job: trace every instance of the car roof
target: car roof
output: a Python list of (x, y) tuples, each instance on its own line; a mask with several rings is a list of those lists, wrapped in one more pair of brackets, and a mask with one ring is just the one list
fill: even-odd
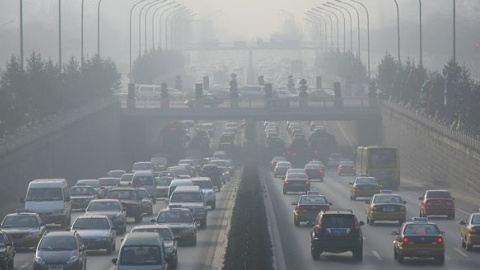
[(340, 214), (347, 215), (354, 215), (353, 210), (349, 209), (335, 209), (331, 210), (323, 211), (323, 214), (330, 215)]
[(137, 189), (138, 188), (128, 187), (114, 187), (108, 191), (119, 191), (117, 190), (124, 191), (136, 191)]
[(172, 179), (171, 185), (179, 185), (193, 183), (191, 179), (174, 179), (173, 181)]
[(108, 219), (108, 217), (104, 215), (80, 215), (82, 216), (78, 216), (76, 219), (76, 220), (79, 219), (92, 219), (97, 218)]
[(149, 170), (138, 170), (140, 171), (136, 171), (134, 174), (134, 177), (138, 175), (139, 176), (151, 176), (154, 174)]
[(189, 179), (193, 182), (200, 181), (210, 181), (212, 180), (208, 177), (196, 177)]
[(135, 232), (131, 233), (127, 233), (124, 238), (122, 242), (122, 246), (137, 245), (157, 245), (161, 246), (161, 241), (159, 236), (158, 233), (152, 232)]
[(76, 231), (50, 231), (46, 233), (45, 234), (43, 237), (54, 236), (74, 236), (76, 233)]
[(201, 192), (201, 191), (200, 187), (196, 186), (179, 186), (175, 189), (174, 193), (183, 192)]
[(170, 226), (161, 224), (145, 224), (147, 225), (141, 225), (135, 226), (131, 229), (133, 230), (136, 229), (151, 229), (164, 228), (171, 229)]
[(116, 202), (120, 204), (122, 203), (117, 199), (94, 199), (96, 200), (91, 200), (90, 203), (99, 202)]
[(31, 212), (22, 212), (18, 213), (10, 213), (6, 215), (5, 216), (5, 217), (14, 216), (29, 216), (40, 217), (39, 214)]

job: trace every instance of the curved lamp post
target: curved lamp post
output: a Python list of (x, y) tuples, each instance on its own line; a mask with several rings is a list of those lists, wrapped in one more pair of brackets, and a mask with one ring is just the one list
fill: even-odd
[[(344, 54), (346, 50), (346, 19), (344, 13), (339, 9), (335, 7), (331, 6), (328, 5), (324, 3), (323, 6), (327, 8), (327, 7), (335, 10), (339, 12), (341, 15), (343, 19), (343, 29), (344, 27), (343, 36), (343, 44), (344, 42), (343, 48)], [(336, 13), (330, 10), (326, 9), (327, 10), (335, 14), (337, 14)]]
[(350, 50), (353, 54), (353, 28), (352, 17), (350, 11), (344, 7), (331, 2), (327, 2), (326, 4), (327, 4), (332, 8), (337, 8), (341, 13), (341, 10), (345, 11), (348, 15), (350, 20), (349, 19), (350, 25)]
[(166, 4), (156, 8), (153, 12), (152, 15), (152, 49), (156, 48), (155, 47), (155, 20), (157, 12), (164, 8), (169, 6), (175, 3), (176, 2), (168, 2)]
[(358, 57), (361, 58), (361, 39), (360, 22), (360, 16), (358, 11), (356, 7), (349, 3), (341, 1), (342, 0), (334, 0), (340, 3), (344, 4), (350, 7), (356, 12), (357, 18), (357, 24), (358, 46)]
[(367, 7), (362, 3), (356, 0), (351, 0), (351, 1), (360, 5), (363, 7), (366, 13), (367, 19), (367, 50), (368, 58), (367, 56), (368, 68), (368, 77), (370, 78), (371, 69), (370, 64), (370, 22), (369, 13)]
[[(339, 19), (336, 13), (330, 10), (322, 8), (322, 7), (319, 6), (315, 8), (320, 12), (323, 12), (324, 14), (328, 14), (329, 17), (332, 18), (330, 15), (332, 15), (335, 17), (336, 21), (336, 22), (337, 28), (336, 26), (337, 32), (337, 51), (339, 51), (340, 47), (340, 37), (339, 39), (340, 34)], [(345, 51), (345, 33), (344, 35), (344, 53)]]
[[(318, 7), (312, 9), (312, 12), (317, 12), (318, 15), (325, 15), (329, 18), (330, 22), (330, 32), (331, 38), (330, 38), (332, 46), (333, 49), (334, 45), (333, 30), (333, 25), (334, 25), (332, 16), (329, 13), (319, 9), (318, 10)], [(338, 22), (338, 18), (337, 20), (337, 35), (336, 33), (337, 40), (336, 44), (337, 52), (339, 49), (339, 45)]]

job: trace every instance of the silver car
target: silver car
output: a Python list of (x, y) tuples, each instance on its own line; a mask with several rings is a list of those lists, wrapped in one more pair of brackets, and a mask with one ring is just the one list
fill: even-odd
[(92, 216), (103, 215), (108, 217), (112, 222), (119, 234), (122, 234), (126, 232), (126, 212), (123, 208), (122, 204), (118, 200), (114, 199), (102, 199), (96, 200), (91, 201), (86, 210), (85, 215), (88, 216)]
[(116, 249), (115, 239), (116, 241), (116, 232), (113, 225), (111, 221), (107, 216), (97, 215), (98, 216), (93, 215), (91, 216), (81, 216), (76, 219), (71, 228), (72, 231), (75, 231), (79, 234), (86, 249), (90, 250), (94, 250), (105, 249), (109, 255)]
[(197, 178), (193, 178), (191, 179), (194, 185), (199, 186), (202, 191), (203, 192), (206, 205), (210, 206), (213, 211), (216, 207), (216, 197), (213, 185), (209, 177), (198, 177)]

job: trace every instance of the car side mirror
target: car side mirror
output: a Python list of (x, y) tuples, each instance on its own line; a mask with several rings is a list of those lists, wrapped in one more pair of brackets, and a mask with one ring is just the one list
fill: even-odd
[(85, 249), (86, 249), (84, 245), (82, 245), (79, 249), (79, 251), (85, 251)]
[(419, 197), (418, 200), (423, 200), (423, 197)]
[(407, 201), (403, 201), (403, 204), (407, 204)]
[(463, 220), (458, 223), (461, 225), (467, 225), (466, 221), (463, 221)]
[(365, 204), (369, 205), (371, 203), (370, 200), (366, 200), (368, 201), (365, 201)]
[(21, 200), (20, 201), (21, 203), (25, 203), (25, 198), (23, 197), (19, 199)]
[(117, 264), (117, 258), (114, 258), (110, 261), (115, 265)]
[(349, 182), (349, 185), (353, 185), (353, 182)]
[(297, 202), (292, 202), (291, 205), (296, 206), (297, 204)]
[(175, 241), (179, 241), (181, 238), (179, 236), (175, 236), (174, 239)]
[(70, 197), (66, 197), (65, 200), (65, 202), (70, 202)]
[(327, 203), (331, 206), (334, 204), (330, 202), (331, 203)]
[(219, 191), (218, 186), (214, 186), (213, 188), (215, 192), (218, 192)]
[(394, 231), (390, 234), (395, 235), (399, 235), (399, 232), (398, 231)]
[(156, 221), (157, 220), (153, 218), (149, 220), (151, 221), (149, 222), (155, 223)]
[(364, 221), (360, 221), (359, 224), (359, 226), (361, 226), (365, 225)]

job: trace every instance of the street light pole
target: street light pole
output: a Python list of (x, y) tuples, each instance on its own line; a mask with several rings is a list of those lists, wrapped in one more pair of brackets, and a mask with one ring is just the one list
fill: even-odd
[(325, 39), (325, 44), (328, 45), (328, 41), (327, 24), (325, 19), (321, 14), (317, 14), (312, 11), (307, 11), (309, 12), (305, 12), (305, 14), (311, 16), (316, 19), (318, 20), (316, 21), (321, 20), (322, 22), (324, 27)]
[(81, 65), (83, 65), (84, 59), (84, 1), (86, 0), (82, 0), (81, 7), (81, 57), (80, 55), (81, 61)]
[(172, 18), (170, 34), (171, 36), (170, 43), (170, 47), (173, 51), (173, 46), (175, 37), (174, 32), (175, 25), (178, 21), (183, 19), (188, 16), (193, 16), (194, 14), (194, 12), (190, 10), (186, 10), (186, 12), (184, 13), (179, 14), (173, 18)]
[(357, 24), (358, 46), (358, 57), (361, 58), (361, 39), (360, 22), (360, 16), (357, 8), (351, 4), (346, 2), (344, 2), (340, 0), (334, 0), (340, 3), (342, 3), (349, 6), (356, 12), (357, 18)]
[[(325, 4), (325, 3), (323, 4), (326, 8), (327, 7), (334, 9), (340, 13), (342, 15), (343, 19), (343, 29), (344, 27), (343, 36), (343, 44), (344, 42), (343, 49), (344, 54), (346, 51), (346, 19), (344, 13), (339, 9)], [(330, 11), (335, 14), (336, 13), (330, 10), (328, 11)]]
[(147, 29), (147, 25), (148, 13), (150, 10), (152, 8), (159, 4), (160, 4), (166, 1), (167, 0), (164, 0), (160, 2), (155, 2), (148, 6), (148, 7), (145, 12), (144, 29), (144, 42), (145, 40), (144, 50), (145, 54), (147, 54), (148, 48)]
[(155, 47), (155, 20), (157, 12), (165, 7), (166, 7), (174, 3), (175, 2), (170, 2), (166, 4), (156, 8), (153, 12), (152, 15), (152, 49), (156, 48)]
[(136, 6), (147, 0), (139, 0), (134, 4), (130, 10), (130, 14), (129, 31), (129, 64), (130, 74), (132, 74), (132, 22), (133, 12)]
[(422, 2), (423, 1), (419, 0), (419, 37), (420, 35), (419, 40), (420, 44), (418, 45), (420, 46), (419, 50), (420, 56), (419, 54), (420, 62), (420, 67), (423, 67), (423, 39), (422, 14)]
[(368, 75), (369, 79), (371, 75), (370, 56), (370, 22), (369, 13), (367, 7), (362, 3), (356, 0), (350, 0), (362, 6), (364, 9), (366, 13), (367, 19), (367, 41), (368, 61), (367, 59), (368, 65)]
[(170, 17), (178, 13), (180, 13), (188, 10), (188, 8), (184, 7), (181, 8), (176, 10), (175, 10), (166, 16), (165, 27), (165, 50), (169, 49), (168, 48), (168, 21)]
[(141, 37), (142, 29), (141, 24), (142, 14), (144, 9), (152, 4), (153, 4), (159, 0), (154, 0), (152, 1), (147, 3), (141, 7), (139, 14), (139, 28), (138, 32), (139, 36), (138, 35), (139, 51), (139, 56), (137, 57), (141, 57), (142, 53), (141, 55), (142, 48)]
[[(329, 18), (330, 22), (330, 38), (331, 48), (335, 47), (334, 46), (333, 29), (333, 20), (330, 14), (324, 12), (314, 8), (313, 7), (312, 12), (318, 12), (313, 14), (315, 14), (321, 16), (323, 18), (326, 18), (322, 16), (325, 15)], [(337, 51), (338, 49), (338, 43), (337, 45)], [(327, 21), (325, 19), (323, 20)], [(337, 35), (338, 37), (338, 34)]]
[(453, 0), (453, 59), (456, 63), (456, 0)]
[(399, 6), (397, 0), (392, 0), (394, 1), (396, 5), (397, 15), (397, 31), (398, 49), (398, 61), (401, 62), (401, 45), (400, 28), (400, 15)]
[(333, 12), (329, 10), (323, 8), (319, 6), (317, 6), (316, 9), (317, 10), (327, 15), (333, 23), (333, 20), (331, 16), (331, 14), (333, 14), (336, 20), (336, 38), (337, 42), (336, 43), (337, 51), (341, 50), (340, 49), (340, 37), (339, 39), (340, 34), (339, 19), (336, 13)]
[(19, 9), (20, 17), (20, 65), (23, 72), (24, 69), (24, 49), (23, 24), (23, 0), (20, 0), (20, 11)]
[(101, 4), (103, 0), (99, 0), (97, 10), (97, 54), (99, 58), (100, 56), (100, 12)]
[(60, 73), (62, 70), (62, 32), (61, 21), (62, 23), (61, 16), (61, 0), (58, 0), (58, 29), (59, 33), (58, 37), (59, 51), (59, 67)]
[[(177, 4), (166, 9), (161, 12), (159, 18), (159, 47), (161, 50), (162, 44), (162, 21), (163, 15), (169, 11), (179, 7), (182, 5), (178, 3), (179, 4)], [(165, 39), (167, 39), (167, 33), (165, 33)]]
[(338, 7), (340, 12), (340, 9), (346, 11), (349, 17), (350, 25), (350, 50), (353, 54), (353, 29), (352, 16), (349, 10), (342, 6), (335, 4), (331, 2), (327, 2), (332, 8), (336, 7), (337, 9)]

